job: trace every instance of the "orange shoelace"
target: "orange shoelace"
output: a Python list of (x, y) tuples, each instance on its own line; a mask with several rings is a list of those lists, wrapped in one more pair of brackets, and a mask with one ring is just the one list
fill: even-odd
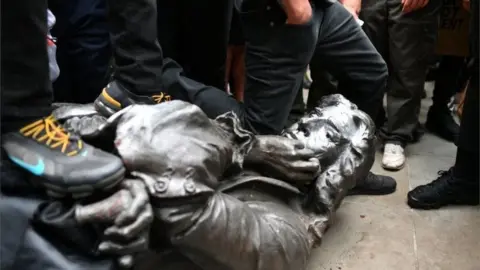
[(158, 95), (153, 95), (152, 97), (157, 104), (158, 104), (164, 101), (171, 101), (171, 96), (169, 95), (167, 95), (163, 93), (162, 93)]
[(72, 140), (71, 134), (66, 131), (57, 121), (52, 114), (51, 116), (37, 121), (22, 128), (20, 131), (24, 136), (32, 138), (39, 142), (44, 143), (48, 146), (53, 149), (61, 147), (60, 151), (68, 156), (72, 156), (77, 154), (81, 150), (83, 146), (82, 140), (76, 140), (77, 145), (77, 149), (70, 150), (68, 147)]

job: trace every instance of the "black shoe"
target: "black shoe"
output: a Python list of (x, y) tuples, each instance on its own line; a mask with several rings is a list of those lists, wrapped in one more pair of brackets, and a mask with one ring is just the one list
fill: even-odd
[(125, 88), (115, 81), (111, 81), (103, 90), (99, 97), (95, 101), (95, 107), (98, 112), (107, 117), (110, 116), (116, 112), (133, 104), (157, 104), (162, 102), (171, 100), (171, 96), (161, 92), (156, 95), (148, 96), (142, 96), (136, 95), (130, 92)]
[(442, 138), (449, 141), (454, 142), (458, 136), (460, 127), (455, 121), (448, 108), (441, 109), (435, 108), (437, 107), (432, 106), (429, 110), (427, 117), (427, 122), (426, 120), (425, 126), (429, 131)]
[(87, 196), (97, 190), (107, 190), (116, 185), (123, 179), (125, 171), (121, 159), (111, 154), (104, 152), (85, 143), (78, 137), (65, 131), (53, 116), (39, 120), (24, 127), (17, 132), (13, 132), (3, 135), (2, 145), (7, 155), (14, 163), (37, 176), (32, 179), (46, 189), (49, 196), (58, 197), (69, 195), (77, 198)]
[(453, 170), (451, 169), (448, 171), (440, 171), (437, 179), (426, 185), (419, 186), (408, 193), (408, 204), (411, 208), (422, 209), (437, 209), (443, 206), (452, 205), (479, 205), (479, 195), (478, 186), (467, 186), (457, 179), (453, 179)]
[(357, 184), (354, 188), (349, 191), (348, 195), (384, 195), (393, 193), (396, 189), (396, 182), (394, 178), (387, 176), (381, 175), (377, 175), (371, 172), (369, 172), (366, 178), (363, 182)]

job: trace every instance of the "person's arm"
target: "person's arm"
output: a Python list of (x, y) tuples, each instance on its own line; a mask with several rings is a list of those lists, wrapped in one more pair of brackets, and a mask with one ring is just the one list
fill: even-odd
[(403, 7), (403, 11), (404, 13), (408, 13), (422, 8), (426, 6), (429, 2), (429, 0), (402, 0)]
[(340, 1), (347, 10), (356, 18), (358, 18), (360, 10), (361, 10), (361, 0), (340, 0)]
[(287, 15), (287, 24), (305, 24), (311, 19), (312, 15), (312, 9), (309, 0), (281, 0), (281, 3), (285, 12)]

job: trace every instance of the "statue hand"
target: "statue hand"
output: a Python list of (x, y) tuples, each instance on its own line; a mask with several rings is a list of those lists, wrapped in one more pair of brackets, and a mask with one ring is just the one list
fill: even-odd
[(288, 181), (299, 182), (297, 181), (307, 182), (312, 181), (319, 172), (320, 166), (318, 159), (314, 155), (313, 151), (306, 148), (304, 144), (300, 141), (278, 136), (257, 136), (257, 140), (245, 161), (246, 166), (254, 166), (257, 171), (267, 176)]
[(112, 225), (104, 231), (104, 238), (98, 248), (101, 253), (116, 255), (120, 255), (119, 262), (120, 266), (125, 267), (130, 267), (133, 262), (133, 254), (143, 251), (148, 250), (149, 228), (153, 220), (153, 215), (152, 208), (149, 202), (149, 197), (143, 182), (139, 180), (128, 179), (123, 181), (121, 190), (105, 200), (89, 205), (81, 206), (76, 209), (75, 216), (78, 222), (83, 223), (101, 223), (110, 222)]
[(55, 109), (53, 113), (56, 119), (62, 122), (64, 127), (69, 131), (79, 135), (84, 138), (92, 138), (98, 136), (106, 125), (108, 119), (104, 117), (97, 112), (93, 104), (80, 104), (62, 103), (54, 104)]

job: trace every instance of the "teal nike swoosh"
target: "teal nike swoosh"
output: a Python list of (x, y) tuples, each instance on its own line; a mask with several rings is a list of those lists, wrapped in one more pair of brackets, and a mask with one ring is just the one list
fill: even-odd
[(32, 165), (25, 162), (17, 158), (10, 156), (9, 156), (12, 161), (21, 167), (29, 171), (35, 175), (39, 176), (43, 175), (43, 174), (45, 170), (45, 165), (42, 159), (39, 159), (36, 165)]

